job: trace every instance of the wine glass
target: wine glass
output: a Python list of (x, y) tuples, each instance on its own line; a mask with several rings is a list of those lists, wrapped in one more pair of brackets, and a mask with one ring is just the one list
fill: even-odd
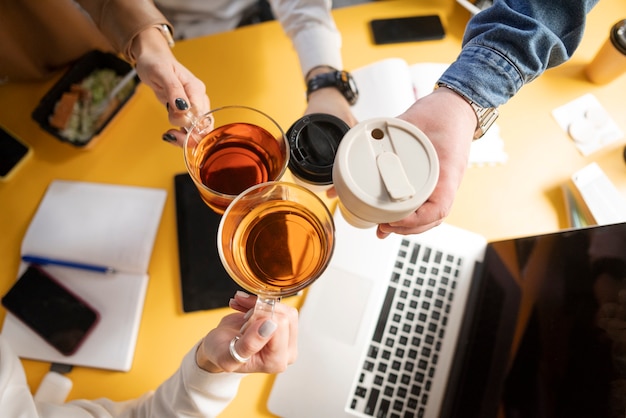
[(315, 194), (304, 187), (289, 182), (267, 182), (250, 187), (233, 200), (224, 213), (218, 227), (218, 251), (224, 267), (235, 282), (248, 291), (258, 296), (254, 314), (267, 313), (271, 316), (275, 303), (283, 297), (293, 295), (313, 283), (326, 269), (334, 248), (334, 224), (332, 215), (323, 201)]
[(222, 214), (230, 202), (238, 195), (249, 187), (263, 182), (279, 180), (287, 169), (289, 155), (289, 144), (281, 127), (271, 117), (256, 109), (244, 106), (226, 106), (210, 111), (199, 117), (187, 115), (191, 123), (183, 146), (185, 163), (188, 171), (205, 203), (218, 214)]

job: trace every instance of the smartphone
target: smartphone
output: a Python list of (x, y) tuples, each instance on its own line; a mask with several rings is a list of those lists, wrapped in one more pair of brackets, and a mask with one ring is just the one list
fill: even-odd
[(5, 128), (0, 127), (0, 181), (7, 181), (18, 169), (31, 154), (31, 148), (12, 133)]
[(377, 19), (370, 21), (370, 26), (375, 44), (385, 44), (434, 40), (441, 39), (446, 35), (439, 15), (421, 15), (416, 16), (382, 19)]
[(64, 355), (71, 355), (77, 350), (98, 322), (100, 317), (99, 313), (78, 296), (64, 286), (37, 265), (29, 265), (10, 290), (3, 297), (1, 301), (3, 306), (52, 346)]

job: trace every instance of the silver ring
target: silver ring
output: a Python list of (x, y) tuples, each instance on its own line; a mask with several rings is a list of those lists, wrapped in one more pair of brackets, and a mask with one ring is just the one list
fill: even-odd
[(234, 359), (240, 363), (247, 363), (250, 359), (250, 357), (244, 358), (246, 357), (243, 357), (236, 351), (235, 344), (240, 338), (240, 336), (235, 336), (230, 342), (229, 346), (229, 350), (231, 355)]

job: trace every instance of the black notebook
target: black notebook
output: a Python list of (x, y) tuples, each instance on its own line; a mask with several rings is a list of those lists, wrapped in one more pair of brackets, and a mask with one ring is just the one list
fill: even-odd
[(191, 178), (187, 173), (175, 175), (176, 209), (181, 286), (183, 311), (190, 312), (224, 307), (228, 306), (229, 300), (237, 290), (242, 290), (230, 277), (222, 265), (217, 248), (217, 232), (221, 217), (212, 210), (203, 202), (197, 189)]

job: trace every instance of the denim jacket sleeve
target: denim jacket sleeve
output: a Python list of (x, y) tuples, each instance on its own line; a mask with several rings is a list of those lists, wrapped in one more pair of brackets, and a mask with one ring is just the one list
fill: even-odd
[(483, 107), (496, 107), (503, 104), (516, 94), (519, 89), (539, 76), (548, 68), (556, 66), (568, 60), (580, 43), (583, 33), (587, 14), (598, 0), (495, 0), (492, 6), (475, 15), (469, 22), (464, 35), (462, 51), (454, 62), (441, 77), (440, 81), (452, 86)]

